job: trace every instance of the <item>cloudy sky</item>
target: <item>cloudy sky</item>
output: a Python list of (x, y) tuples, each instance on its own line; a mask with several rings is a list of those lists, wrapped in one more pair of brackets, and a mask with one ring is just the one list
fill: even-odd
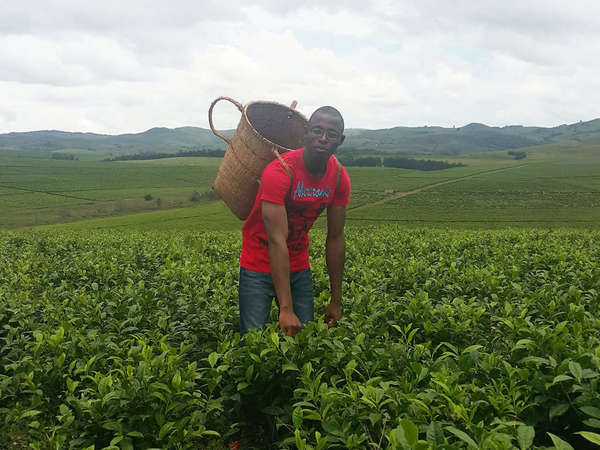
[[(307, 114), (322, 104), (332, 104), (342, 110), (348, 127), (377, 128), (430, 125), (461, 126), (474, 121), (499, 126), (514, 124), (552, 126), (600, 117), (600, 3), (596, 0), (453, 0), (363, 0), (290, 2), (277, 0), (235, 1), (215, 0), (110, 0), (86, 2), (79, 0), (3, 0), (0, 11), (0, 132), (52, 129), (115, 134), (142, 131), (155, 126), (175, 127), (190, 126), (208, 127), (207, 112), (211, 100), (223, 94), (245, 103), (258, 99), (288, 103), (298, 99), (298, 109)], [(232, 105), (221, 103), (214, 109), (217, 128), (234, 128), (240, 116)]]

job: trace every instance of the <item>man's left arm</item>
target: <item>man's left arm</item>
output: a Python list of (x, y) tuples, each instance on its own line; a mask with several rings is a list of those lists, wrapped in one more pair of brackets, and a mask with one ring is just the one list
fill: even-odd
[(342, 315), (341, 308), (342, 284), (343, 274), (345, 259), (345, 238), (344, 231), (346, 206), (336, 206), (330, 205), (327, 212), (326, 262), (330, 279), (331, 297), (330, 302), (325, 311), (325, 320), (330, 328), (336, 326)]

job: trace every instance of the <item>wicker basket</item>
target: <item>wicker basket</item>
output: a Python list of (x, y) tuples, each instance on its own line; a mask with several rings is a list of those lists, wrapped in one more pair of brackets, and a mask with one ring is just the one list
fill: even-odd
[[(294, 109), (296, 105), (295, 100), (290, 107), (278, 103), (262, 101), (251, 102), (244, 106), (229, 97), (220, 97), (212, 102), (208, 111), (210, 127), (214, 134), (224, 140), (228, 145), (216, 178), (213, 184), (213, 188), (234, 214), (241, 220), (245, 220), (249, 214), (255, 201), (259, 180), (263, 170), (277, 155), (303, 146), (304, 135), (307, 122), (306, 117)], [(212, 109), (219, 100), (228, 100), (240, 110), (242, 116), (233, 137), (228, 138), (217, 131), (213, 126)]]

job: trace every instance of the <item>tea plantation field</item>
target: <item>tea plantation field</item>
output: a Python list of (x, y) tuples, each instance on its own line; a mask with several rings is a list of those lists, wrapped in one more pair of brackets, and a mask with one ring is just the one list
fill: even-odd
[[(35, 154), (25, 154), (17, 156), (13, 152), (0, 150), (0, 228), (14, 228), (51, 223), (59, 223), (98, 217), (129, 214), (136, 212), (197, 205), (201, 197), (192, 202), (194, 193), (201, 194), (209, 190), (218, 169), (220, 158), (172, 158), (179, 161), (179, 165), (162, 164), (123, 162), (110, 162), (86, 159), (69, 161), (45, 159)], [(181, 165), (181, 159), (187, 160)]]
[[(439, 228), (486, 229), (511, 227), (530, 228), (568, 228), (600, 229), (600, 144), (574, 142), (523, 149), (528, 157), (516, 161), (504, 151), (463, 156), (450, 162), (461, 162), (467, 166), (435, 171), (425, 171), (376, 167), (347, 167), (352, 183), (351, 201), (348, 207), (347, 222), (352, 225), (395, 223), (415, 228), (426, 226)], [(210, 191), (219, 163), (218, 158), (176, 158), (142, 161), (105, 162), (101, 161), (60, 161), (10, 157), (0, 151), (0, 229), (35, 227), (49, 231), (118, 229), (123, 230), (239, 231), (241, 224)]]
[[(251, 332), (240, 346), (237, 311), (238, 233), (109, 231), (64, 232), (0, 232), (0, 447), (54, 449), (227, 448), (230, 442), (242, 439), (241, 448), (400, 448), (437, 449), (584, 448), (600, 442), (600, 323), (598, 304), (600, 288), (600, 233), (595, 231), (535, 230), (471, 231), (413, 230), (388, 225), (349, 228), (343, 302), (344, 319), (331, 331), (318, 319), (294, 339), (282, 336), (274, 323), (261, 332)], [(324, 261), (322, 229), (314, 231), (311, 258), (318, 316), (327, 302), (328, 282)]]

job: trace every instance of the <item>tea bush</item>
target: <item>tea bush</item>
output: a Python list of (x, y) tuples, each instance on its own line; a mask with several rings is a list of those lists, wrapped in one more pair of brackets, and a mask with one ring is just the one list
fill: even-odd
[[(598, 316), (598, 292), (600, 288), (600, 233), (559, 231), (436, 232), (383, 226), (348, 230), (342, 321), (331, 331), (317, 319), (294, 339), (282, 336), (275, 321), (262, 331), (252, 331), (240, 344), (237, 313), (238, 235), (213, 233), (129, 233), (99, 232), (83, 234), (0, 233), (0, 446), (19, 441), (33, 448), (141, 449), (146, 448), (226, 448), (230, 441), (241, 439), (243, 448), (523, 448), (577, 448), (599, 442), (600, 414), (600, 320)], [(328, 300), (328, 278), (324, 263), (324, 235), (317, 229), (311, 251), (317, 315), (322, 313)]]

